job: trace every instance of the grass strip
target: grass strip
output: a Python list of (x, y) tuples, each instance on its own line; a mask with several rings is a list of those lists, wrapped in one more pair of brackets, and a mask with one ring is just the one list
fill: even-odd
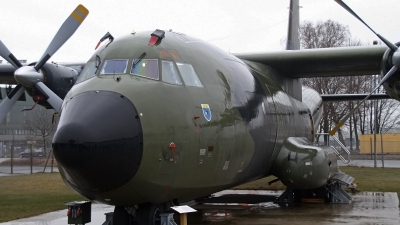
[(4, 222), (32, 216), (63, 209), (66, 209), (65, 203), (77, 200), (83, 200), (85, 199), (73, 191), (64, 184), (59, 173), (37, 173), (30, 175), (24, 175), (0, 177), (0, 222)]
[[(339, 167), (343, 172), (355, 178), (354, 184), (357, 184), (356, 191), (387, 192), (396, 192), (400, 196), (400, 168), (382, 168), (360, 167)], [(252, 190), (282, 190), (286, 187), (279, 181), (268, 186), (268, 182), (274, 180), (276, 177), (271, 176), (269, 177), (258, 180), (242, 185), (233, 188), (239, 190), (241, 189)]]

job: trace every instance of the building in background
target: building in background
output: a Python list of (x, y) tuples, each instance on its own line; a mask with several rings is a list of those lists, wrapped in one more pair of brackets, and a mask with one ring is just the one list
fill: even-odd
[[(0, 122), (0, 157), (4, 157), (6, 155), (10, 155), (11, 147), (14, 143), (15, 149), (14, 155), (29, 148), (27, 142), (33, 134), (32, 130), (28, 128), (25, 122), (25, 118), (29, 117), (35, 112), (36, 108), (31, 111), (21, 111), (25, 109), (30, 109), (34, 104), (32, 98), (25, 92), (18, 100), (4, 120)], [(6, 85), (0, 85), (0, 102), (10, 93), (13, 87)], [(0, 64), (10, 64), (3, 60), (0, 60)], [(22, 64), (27, 63), (27, 60), (19, 60)], [(42, 107), (41, 105), (36, 107)]]
[[(35, 104), (31, 97), (25, 92), (18, 100), (4, 120), (0, 122), (0, 157), (4, 157), (6, 155), (10, 155), (11, 146), (14, 144), (15, 149), (14, 156), (19, 154), (22, 151), (29, 148), (28, 141), (34, 136), (33, 131), (29, 128), (25, 122), (25, 118), (32, 118), (33, 114), (43, 106), (37, 105), (32, 111), (22, 111), (25, 109), (30, 109)], [(5, 98), (12, 89), (9, 85), (5, 86), (5, 85), (0, 87), (0, 102)]]
[[(382, 154), (382, 148), (380, 147), (383, 147), (383, 154), (400, 154), (400, 133), (387, 133), (385, 134), (377, 134), (376, 137), (377, 142), (376, 147), (377, 154)], [(363, 154), (373, 154), (374, 152), (374, 135), (372, 134), (368, 134), (364, 135), (360, 135), (360, 153)]]

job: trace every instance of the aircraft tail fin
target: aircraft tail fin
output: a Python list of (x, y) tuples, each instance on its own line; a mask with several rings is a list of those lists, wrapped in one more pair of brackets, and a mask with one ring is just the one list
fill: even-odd
[(299, 0), (291, 0), (290, 3), (289, 19), (288, 30), (288, 34), (287, 41), (286, 50), (299, 50), (300, 48), (299, 32), (300, 24), (299, 19), (300, 21), (299, 4)]

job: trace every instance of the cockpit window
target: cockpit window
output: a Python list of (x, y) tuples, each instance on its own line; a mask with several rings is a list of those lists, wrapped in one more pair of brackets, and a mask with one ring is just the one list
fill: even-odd
[(82, 71), (80, 73), (78, 78), (76, 82), (77, 83), (81, 82), (95, 76), (96, 71), (95, 62), (88, 62), (84, 67)]
[(114, 59), (112, 60), (106, 60), (100, 73), (101, 74), (121, 74), (126, 73), (126, 72), (128, 61), (127, 59)]
[(177, 63), (178, 68), (186, 85), (188, 86), (192, 86), (203, 87), (192, 65), (183, 63)]
[(173, 62), (172, 61), (168, 61), (162, 60), (162, 81), (173, 84), (182, 85), (182, 82), (177, 70)]
[[(158, 60), (156, 59), (142, 59), (137, 63), (133, 63), (132, 68), (130, 73), (133, 75), (146, 77), (147, 78), (158, 80), (159, 79)], [(137, 58), (132, 61), (136, 62)]]

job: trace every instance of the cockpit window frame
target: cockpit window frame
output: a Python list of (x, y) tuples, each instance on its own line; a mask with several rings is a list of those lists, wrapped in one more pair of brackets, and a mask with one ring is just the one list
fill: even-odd
[[(197, 73), (192, 64), (183, 62), (175, 62), (178, 70), (180, 74), (185, 86), (195, 87), (199, 87), (204, 88), (204, 86), (199, 77), (197, 74)], [(192, 75), (191, 73), (189, 78), (185, 72), (184, 74), (182, 69), (181, 69), (179, 64), (181, 64), (185, 66), (189, 66), (192, 72)], [(191, 81), (197, 83), (198, 80), (198, 83), (199, 84), (193, 85), (186, 81)], [(197, 79), (197, 81), (195, 81), (191, 78), (193, 78)]]
[[(140, 64), (137, 64), (135, 68), (141, 64), (145, 62), (152, 61), (156, 60), (154, 61), (158, 62), (154, 65), (157, 65), (157, 69), (156, 74), (157, 74), (157, 78), (154, 78), (149, 76), (138, 74), (132, 73), (134, 63), (132, 63), (131, 67), (130, 68), (129, 74), (133, 77), (140, 77), (149, 79), (153, 80), (157, 80), (160, 81), (160, 60), (158, 59), (141, 59), (139, 63)], [(139, 59), (134, 59), (131, 61), (134, 62)]]
[[(183, 80), (181, 77), (176, 64), (174, 61), (170, 60), (162, 60), (164, 59), (160, 60), (161, 64), (161, 80), (162, 82), (170, 84), (175, 85), (183, 86), (184, 84)], [(170, 63), (170, 67), (171, 65), (174, 71), (173, 72), (175, 76), (175, 78), (171, 77), (173, 79), (175, 79), (175, 82), (173, 83), (169, 81), (164, 80), (166, 76), (166, 74), (164, 68), (164, 62), (169, 63)], [(179, 83), (176, 82), (178, 81)], [(179, 79), (176, 79), (177, 78)]]
[[(86, 64), (82, 70), (79, 74), (78, 79), (77, 78), (76, 83), (80, 83), (87, 80), (92, 78), (96, 76), (97, 68), (95, 66), (95, 61), (90, 61), (86, 63)], [(90, 69), (92, 69), (93, 73), (87, 76), (83, 74), (90, 72)]]
[[(99, 73), (99, 76), (106, 75), (123, 74), (127, 74), (127, 70), (130, 60), (131, 59), (108, 59), (103, 61), (105, 62), (102, 65), (101, 69)], [(126, 63), (125, 62), (125, 67), (124, 72), (120, 73), (122, 72), (107, 73), (103, 73), (103, 71), (106, 66), (108, 61), (125, 61)]]

